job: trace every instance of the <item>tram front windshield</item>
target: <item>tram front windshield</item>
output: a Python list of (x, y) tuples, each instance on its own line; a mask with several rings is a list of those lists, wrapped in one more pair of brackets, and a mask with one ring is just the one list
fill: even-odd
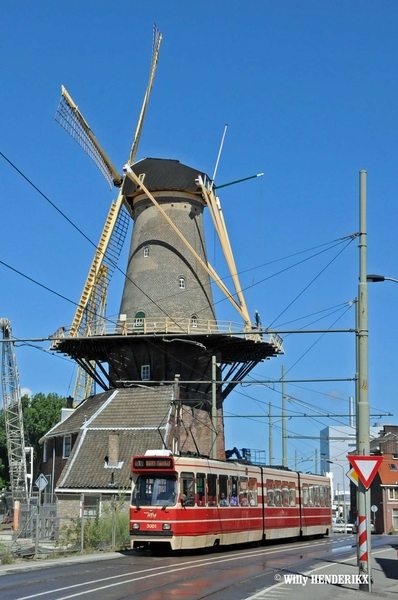
[(177, 479), (176, 475), (158, 476), (160, 477), (149, 475), (139, 475), (136, 482), (132, 495), (132, 504), (136, 506), (170, 506), (175, 504), (177, 499)]

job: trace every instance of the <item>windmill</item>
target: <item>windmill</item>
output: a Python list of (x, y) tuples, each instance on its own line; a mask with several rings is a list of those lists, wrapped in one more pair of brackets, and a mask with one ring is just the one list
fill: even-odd
[[(178, 381), (178, 392), (175, 397), (183, 413), (185, 409), (193, 416), (185, 430), (200, 429), (201, 415), (218, 414), (210, 426), (203, 427), (203, 436), (199, 443), (202, 452), (209, 452), (208, 433), (218, 427), (223, 438), (222, 405), (226, 397), (258, 363), (283, 352), (281, 339), (277, 336), (264, 336), (251, 322), (240, 283), (219, 199), (215, 194), (214, 182), (204, 173), (172, 159), (148, 158), (135, 161), (139, 138), (156, 67), (161, 37), (155, 28), (151, 73), (131, 152), (121, 176), (109, 160), (73, 101), (64, 94), (61, 102), (68, 116), (65, 127), (107, 175), (108, 180), (120, 189), (114, 213), (119, 216), (122, 208), (134, 221), (126, 276), (118, 320), (115, 325), (105, 321), (99, 310), (105, 305), (97, 300), (90, 309), (88, 299), (98, 287), (101, 266), (114, 267), (112, 260), (106, 263), (107, 243), (117, 219), (113, 216), (103, 232), (104, 242), (99, 244), (73, 323), (61, 336), (55, 334), (53, 348), (74, 358), (82, 369), (103, 389), (132, 388), (131, 400), (134, 407), (134, 387), (143, 385), (148, 389)], [(234, 292), (230, 291), (207, 260), (203, 218), (204, 208), (209, 209), (234, 286)], [(211, 285), (212, 281), (239, 314), (239, 323), (223, 322), (216, 319)], [(221, 425), (214, 425), (216, 418)]]
[[(75, 314), (69, 333), (70, 337), (96, 335), (102, 331), (104, 325), (108, 285), (120, 255), (129, 225), (129, 215), (125, 206), (123, 195), (120, 190), (116, 201), (112, 202)], [(54, 118), (86, 152), (98, 167), (110, 186), (121, 187), (123, 179), (100, 145), (91, 129), (64, 86), (62, 86), (62, 95)], [(150, 94), (155, 76), (162, 36), (155, 24), (154, 27), (150, 75), (127, 164), (132, 165), (136, 157)], [(75, 406), (92, 393), (96, 366), (95, 361), (89, 361), (84, 369), (77, 358), (78, 368), (73, 394)]]

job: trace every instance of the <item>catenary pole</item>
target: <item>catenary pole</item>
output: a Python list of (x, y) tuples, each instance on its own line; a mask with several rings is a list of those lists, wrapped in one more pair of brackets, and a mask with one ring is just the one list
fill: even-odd
[[(359, 273), (358, 298), (358, 386), (357, 411), (357, 455), (370, 456), (370, 426), (368, 388), (368, 305), (366, 264), (367, 250), (366, 205), (366, 171), (361, 170), (359, 174), (359, 205), (360, 228), (359, 241)], [(358, 585), (362, 591), (371, 591), (371, 542), (367, 511), (367, 490), (359, 479), (358, 490), (358, 524), (357, 529), (359, 553), (358, 560), (359, 575), (363, 576), (364, 582)]]

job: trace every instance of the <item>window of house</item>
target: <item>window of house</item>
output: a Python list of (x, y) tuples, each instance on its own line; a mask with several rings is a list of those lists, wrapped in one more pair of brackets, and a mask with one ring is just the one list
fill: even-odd
[(46, 440), (43, 445), (43, 462), (47, 462), (48, 458), (48, 443)]
[(150, 365), (142, 365), (141, 368), (141, 379), (146, 381), (150, 380)]
[(181, 289), (185, 289), (185, 279), (184, 277), (180, 277), (179, 280), (179, 288)]
[(389, 466), (390, 466), (390, 470), (395, 470), (393, 471), (397, 470), (397, 465), (393, 463), (390, 463)]
[(395, 531), (397, 531), (398, 529), (398, 509), (393, 509), (392, 512), (392, 526)]
[(388, 499), (391, 500), (398, 500), (398, 488), (388, 488)]
[(92, 517), (90, 518), (96, 517), (100, 510), (100, 495), (84, 496), (84, 503), (83, 505), (84, 509), (84, 513), (83, 513), (85, 517)]
[(71, 436), (69, 435), (70, 436), (65, 436), (63, 439), (63, 458), (67, 458), (70, 456), (71, 450)]
[(148, 246), (144, 247), (144, 249), (143, 254), (145, 258), (149, 256), (149, 247)]

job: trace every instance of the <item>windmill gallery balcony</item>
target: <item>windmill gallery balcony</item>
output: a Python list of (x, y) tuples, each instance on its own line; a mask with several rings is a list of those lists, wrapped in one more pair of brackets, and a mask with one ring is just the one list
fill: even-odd
[[(230, 321), (192, 318), (169, 317), (143, 318), (125, 319), (122, 314), (117, 322), (101, 319), (94, 321), (88, 329), (84, 328), (77, 331), (76, 335), (71, 336), (80, 338), (84, 337), (111, 336), (120, 335), (125, 336), (183, 334), (181, 335), (199, 336), (216, 334), (221, 335), (238, 336), (244, 339), (249, 339), (258, 343), (265, 342), (275, 347), (276, 354), (283, 353), (283, 342), (281, 337), (275, 333), (265, 335), (254, 328), (249, 329), (241, 323)], [(60, 342), (70, 336), (70, 327), (61, 327), (51, 336), (53, 349), (56, 349)]]

